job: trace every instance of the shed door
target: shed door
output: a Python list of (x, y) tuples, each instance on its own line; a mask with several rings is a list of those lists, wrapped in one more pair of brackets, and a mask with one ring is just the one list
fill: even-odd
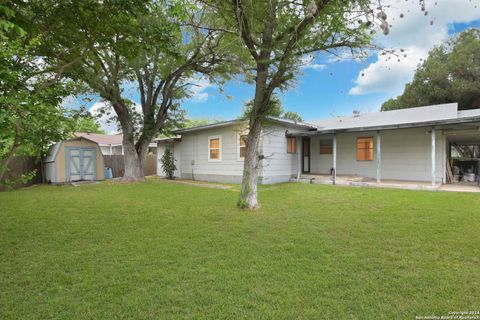
[(82, 175), (82, 180), (95, 180), (95, 165), (94, 167), (95, 162), (95, 158), (96, 154), (95, 155), (95, 150), (91, 149), (87, 150), (82, 150), (83, 154), (83, 168), (82, 172), (83, 176)]
[(69, 151), (69, 171), (70, 169), (69, 176), (69, 181), (77, 181), (82, 180), (81, 175), (81, 150), (79, 149), (74, 149)]
[(68, 156), (68, 161), (67, 170), (68, 181), (93, 180), (95, 180), (96, 158), (96, 150), (93, 148), (69, 148), (67, 152)]

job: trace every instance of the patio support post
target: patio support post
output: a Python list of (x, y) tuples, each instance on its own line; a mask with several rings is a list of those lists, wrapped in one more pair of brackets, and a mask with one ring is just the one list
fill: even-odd
[(377, 130), (376, 135), (376, 147), (377, 151), (376, 158), (376, 175), (377, 183), (378, 185), (381, 181), (381, 139), (380, 130)]
[(432, 127), (431, 134), (431, 174), (432, 186), (435, 187), (436, 183), (436, 173), (435, 166), (436, 166), (435, 162), (436, 154), (435, 155), (436, 132), (435, 127)]
[(337, 146), (336, 135), (334, 131), (333, 136), (333, 178), (332, 176), (333, 185), (337, 184), (336, 183), (336, 179), (337, 169), (336, 170)]
[(295, 137), (296, 143), (297, 161), (297, 182), (300, 178), (301, 174), (302, 163), (301, 165), (302, 160), (302, 156), (301, 141), (302, 140), (301, 137)]

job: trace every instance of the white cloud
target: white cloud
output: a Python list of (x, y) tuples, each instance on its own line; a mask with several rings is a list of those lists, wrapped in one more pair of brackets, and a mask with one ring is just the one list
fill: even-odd
[(306, 56), (302, 56), (300, 60), (301, 68), (302, 69), (309, 69), (318, 70), (318, 71), (322, 70), (327, 66), (324, 64), (319, 64), (315, 62), (315, 56), (311, 55), (304, 55)]
[(216, 85), (209, 81), (208, 78), (202, 77), (193, 77), (187, 80), (187, 82), (191, 84), (189, 89), (191, 97), (190, 96), (191, 101), (196, 102), (203, 102), (207, 100), (208, 100), (209, 94), (208, 92), (204, 92), (209, 88), (216, 87)]
[(405, 83), (410, 81), (417, 66), (420, 61), (428, 52), (417, 47), (408, 47), (404, 52), (407, 56), (407, 58), (401, 58), (400, 63), (395, 56), (392, 59), (388, 60), (387, 56), (379, 56), (377, 62), (371, 64), (366, 68), (362, 70), (355, 81), (356, 86), (350, 89), (350, 94), (355, 95), (380, 92), (390, 92), (394, 93), (399, 92), (403, 89)]
[[(412, 79), (415, 70), (421, 58), (425, 58), (432, 47), (439, 44), (448, 38), (448, 28), (451, 23), (466, 23), (480, 19), (480, 9), (475, 7), (478, 1), (450, 0), (426, 1), (426, 9), (427, 15), (421, 11), (417, 1), (404, 1), (398, 0), (388, 2), (392, 6), (384, 10), (388, 16), (387, 20), (392, 26), (389, 36), (380, 35), (376, 36), (376, 41), (384, 47), (391, 48), (398, 50), (404, 49), (407, 56), (401, 58), (399, 63), (396, 56), (387, 61), (386, 56), (377, 55), (377, 61), (372, 63), (362, 70), (355, 81), (355, 86), (349, 91), (353, 95), (381, 92), (389, 93), (393, 97), (403, 92), (404, 85)], [(400, 18), (401, 13), (404, 17)]]

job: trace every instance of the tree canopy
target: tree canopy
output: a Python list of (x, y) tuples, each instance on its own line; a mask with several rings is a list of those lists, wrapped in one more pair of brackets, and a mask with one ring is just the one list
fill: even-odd
[(105, 132), (101, 127), (101, 126), (96, 120), (94, 117), (87, 115), (83, 116), (80, 116), (75, 119), (74, 131), (79, 132), (83, 132), (96, 133), (105, 134)]
[(433, 48), (424, 62), (417, 68), (413, 80), (405, 86), (404, 93), (396, 98), (387, 100), (382, 106), (382, 111), (423, 106), (435, 104), (458, 102), (460, 109), (465, 109), (480, 108), (480, 30), (476, 29), (469, 29), (453, 37), (444, 43)]
[[(169, 126), (168, 122), (177, 116), (180, 111), (180, 101), (189, 95), (189, 87), (193, 79), (201, 74), (213, 81), (229, 73), (232, 68), (224, 68), (226, 50), (222, 50), (224, 41), (223, 32), (216, 30), (201, 30), (196, 27), (199, 21), (207, 17), (190, 1), (179, 0), (173, 1), (145, 1), (141, 0), (124, 2), (111, 0), (101, 1), (59, 2), (52, 6), (46, 1), (34, 0), (29, 2), (26, 17), (31, 23), (51, 27), (46, 40), (39, 51), (48, 64), (67, 66), (56, 72), (62, 77), (85, 85), (87, 91), (98, 95), (112, 108), (123, 132), (123, 143), (125, 154), (125, 180), (134, 180), (143, 179), (143, 163), (150, 142), (159, 132), (163, 132)], [(140, 104), (138, 109), (128, 94), (128, 88), (138, 91)]]
[[(70, 134), (73, 128), (73, 123), (67, 111), (61, 105), (62, 98), (69, 94), (74, 88), (66, 82), (52, 82), (44, 64), (34, 52), (43, 40), (43, 36), (32, 36), (30, 25), (22, 25), (15, 11), (0, 4), (0, 7), (0, 62), (0, 180), (15, 183), (15, 177), (8, 176), (8, 165), (17, 155), (35, 156), (39, 161), (46, 153), (49, 145), (66, 137)], [(28, 172), (25, 176), (31, 176)]]
[(257, 196), (257, 180), (262, 157), (258, 152), (258, 148), (263, 125), (271, 114), (275, 105), (271, 103), (272, 97), (276, 91), (287, 90), (298, 76), (302, 61), (302, 57), (320, 52), (337, 54), (340, 50), (346, 50), (352, 54), (362, 56), (371, 43), (373, 28), (379, 26), (384, 33), (388, 35), (389, 27), (386, 15), (382, 8), (381, 2), (366, 0), (355, 1), (329, 0), (294, 1), (272, 0), (200, 0), (200, 5), (214, 12), (214, 17), (204, 29), (220, 29), (227, 33), (242, 62), (246, 81), (250, 80), (256, 84), (252, 107), (249, 113), (249, 130), (246, 149), (241, 193), (238, 206), (244, 208), (255, 209), (259, 207)]
[[(272, 94), (270, 101), (269, 110), (268, 115), (274, 117), (281, 118), (298, 122), (302, 122), (303, 118), (296, 112), (292, 111), (285, 111), (282, 103), (280, 99), (276, 94)], [(248, 101), (244, 106), (242, 118), (249, 119), (253, 108), (253, 100)]]

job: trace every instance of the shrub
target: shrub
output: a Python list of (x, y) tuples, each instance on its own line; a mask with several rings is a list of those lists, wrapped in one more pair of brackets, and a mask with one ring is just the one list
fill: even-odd
[(170, 179), (174, 179), (174, 171), (177, 169), (175, 163), (176, 160), (173, 155), (172, 151), (168, 147), (161, 159), (162, 166), (167, 178)]

